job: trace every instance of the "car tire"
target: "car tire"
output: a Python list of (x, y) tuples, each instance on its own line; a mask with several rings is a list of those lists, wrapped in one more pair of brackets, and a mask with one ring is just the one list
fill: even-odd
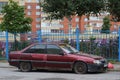
[(74, 72), (78, 74), (83, 74), (87, 73), (87, 65), (83, 62), (76, 62), (74, 66)]
[(105, 73), (109, 70), (106, 68), (105, 68), (100, 72)]
[(20, 71), (24, 72), (28, 72), (32, 70), (32, 68), (31, 63), (27, 62), (21, 62), (19, 66)]

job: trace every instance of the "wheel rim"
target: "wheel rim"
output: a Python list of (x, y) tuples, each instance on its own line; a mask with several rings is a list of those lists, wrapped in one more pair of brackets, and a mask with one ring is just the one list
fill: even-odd
[(31, 70), (31, 66), (30, 63), (21, 63), (20, 67), (21, 71), (26, 72), (30, 71)]
[(87, 68), (85, 63), (80, 62), (76, 64), (75, 68), (75, 72), (78, 73), (82, 73), (82, 74), (87, 72)]
[(79, 66), (78, 64), (76, 68), (78, 72), (83, 72), (84, 70), (84, 65), (83, 64), (79, 64)]

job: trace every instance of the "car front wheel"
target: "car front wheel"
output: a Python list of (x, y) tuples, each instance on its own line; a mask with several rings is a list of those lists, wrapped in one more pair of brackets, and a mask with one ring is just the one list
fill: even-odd
[(76, 62), (74, 66), (74, 72), (78, 74), (83, 74), (87, 73), (87, 65), (83, 62)]
[(28, 72), (32, 70), (32, 67), (30, 63), (28, 62), (21, 62), (19, 66), (19, 69), (23, 72)]

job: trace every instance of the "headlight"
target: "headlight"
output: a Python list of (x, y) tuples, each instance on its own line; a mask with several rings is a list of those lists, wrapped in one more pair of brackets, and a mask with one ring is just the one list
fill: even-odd
[(99, 60), (94, 60), (93, 63), (97, 64), (101, 64), (101, 61)]

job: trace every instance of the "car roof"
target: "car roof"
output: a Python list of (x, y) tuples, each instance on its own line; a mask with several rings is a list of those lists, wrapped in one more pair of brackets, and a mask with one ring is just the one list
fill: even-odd
[(51, 44), (60, 45), (65, 44), (67, 43), (57, 42), (42, 42), (40, 43), (33, 43), (30, 45), (42, 44)]
[(65, 43), (57, 42), (42, 42), (40, 43), (33, 43), (21, 50), (22, 51), (26, 50), (27, 49), (32, 46), (39, 44), (46, 44), (44, 45), (48, 44), (52, 44), (60, 46), (61, 45), (67, 45)]

